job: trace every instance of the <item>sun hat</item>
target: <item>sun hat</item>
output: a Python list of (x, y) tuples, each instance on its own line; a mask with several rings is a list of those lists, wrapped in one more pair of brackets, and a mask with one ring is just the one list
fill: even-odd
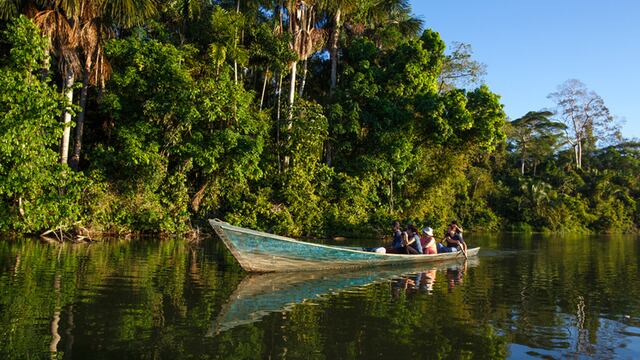
[(429, 227), (426, 227), (422, 229), (422, 233), (425, 234), (429, 236), (433, 236), (433, 229)]

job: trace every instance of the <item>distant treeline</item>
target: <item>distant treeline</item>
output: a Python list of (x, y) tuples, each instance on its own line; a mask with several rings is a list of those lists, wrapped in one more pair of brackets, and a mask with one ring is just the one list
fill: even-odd
[(624, 140), (602, 99), (577, 80), (569, 80), (550, 95), (559, 105), (555, 111), (534, 111), (508, 122), (499, 97), (483, 84), (484, 66), (473, 59), (470, 45), (454, 43), (448, 52), (442, 38), (413, 16), (407, 0), (313, 1), (91, 1), (5, 1), (0, 4), (0, 156), (0, 231), (36, 233), (54, 229), (61, 231), (186, 233), (213, 216), (238, 225), (290, 235), (363, 235), (386, 230), (392, 218), (440, 228), (455, 218), (467, 229), (478, 231), (517, 230), (521, 231), (636, 232), (640, 223), (640, 144)]

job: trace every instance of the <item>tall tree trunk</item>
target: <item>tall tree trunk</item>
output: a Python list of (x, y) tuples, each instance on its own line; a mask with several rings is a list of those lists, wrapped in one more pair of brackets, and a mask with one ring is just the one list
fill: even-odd
[(288, 116), (289, 122), (288, 127), (291, 126), (291, 123), (293, 115), (293, 107), (295, 100), (296, 79), (297, 65), (297, 61), (293, 61), (291, 67), (291, 79), (290, 83), (289, 102), (289, 112)]
[(278, 128), (279, 131), (279, 127), (281, 116), (281, 97), (282, 91), (283, 75), (282, 71), (280, 71), (279, 76), (279, 81), (276, 90), (277, 104), (276, 117)]
[(266, 89), (267, 82), (269, 78), (269, 67), (267, 67), (265, 72), (264, 77), (262, 88), (261, 96), (260, 101), (260, 105), (259, 109), (262, 110), (263, 106)]
[(299, 96), (302, 98), (306, 82), (307, 72), (307, 64), (308, 60), (306, 59), (305, 58), (303, 65), (303, 75), (301, 80), (301, 84), (299, 92)]
[(76, 122), (75, 135), (73, 153), (70, 160), (70, 165), (76, 172), (79, 168), (80, 155), (81, 151), (83, 134), (85, 117), (86, 111), (86, 104), (89, 84), (88, 79), (88, 75), (86, 71), (85, 71), (82, 89), (81, 88), (79, 103), (80, 107), (80, 111), (77, 117)]
[[(238, 82), (238, 71), (237, 60), (235, 54), (234, 55), (234, 83), (237, 84)], [(236, 50), (238, 42), (238, 32), (236, 27), (234, 38), (234, 50)], [(240, 13), (240, 0), (237, 0), (236, 13)]]
[(20, 217), (20, 218), (24, 218), (25, 214), (25, 210), (24, 209), (22, 197), (18, 197), (17, 204), (18, 202), (18, 213)]
[(574, 151), (576, 167), (579, 169), (581, 169), (580, 168), (579, 153), (578, 147), (579, 141), (574, 145)]
[(523, 175), (524, 177), (525, 171), (525, 159), (523, 156), (521, 159), (521, 175)]
[[(67, 165), (68, 161), (69, 148), (70, 136), (71, 114), (69, 110), (65, 110), (63, 114), (63, 121), (64, 127), (63, 136), (61, 141), (60, 154), (60, 162)], [(63, 87), (63, 90), (68, 100), (68, 106), (71, 106), (73, 102), (73, 87), (75, 78), (73, 72), (69, 71), (65, 76)]]
[(577, 158), (578, 166), (577, 164), (578, 169), (581, 169), (582, 167), (582, 143), (580, 140), (577, 145), (577, 151), (578, 149)]
[[(291, 66), (291, 76), (289, 98), (289, 106), (287, 126), (288, 132), (292, 128), (293, 116), (295, 98), (297, 61), (294, 61)], [(290, 162), (290, 158), (289, 154), (284, 156), (283, 163), (283, 167), (284, 169), (288, 168)]]
[(199, 189), (194, 196), (191, 202), (191, 206), (194, 212), (198, 212), (199, 209), (207, 188), (208, 188), (209, 184), (209, 180), (206, 180)]
[(282, 92), (283, 74), (280, 70), (279, 81), (277, 88), (277, 103), (276, 126), (276, 144), (278, 163), (278, 170), (280, 174), (281, 170), (280, 146), (280, 130), (281, 108), (281, 96)]
[(334, 17), (334, 26), (330, 41), (331, 41), (330, 48), (331, 71), (330, 80), (330, 95), (333, 95), (335, 88), (337, 84), (337, 64), (339, 36), (340, 30), (341, 12), (339, 7)]

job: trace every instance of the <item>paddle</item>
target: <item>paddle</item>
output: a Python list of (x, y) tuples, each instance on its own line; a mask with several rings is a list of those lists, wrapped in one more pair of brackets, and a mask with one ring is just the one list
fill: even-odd
[[(459, 241), (460, 251), (467, 260), (468, 258), (467, 252), (465, 248), (465, 243)], [(442, 240), (444, 241), (448, 239), (446, 238)]]
[(468, 259), (467, 253), (465, 247), (464, 243), (460, 243), (460, 248), (463, 255), (464, 255), (465, 259)]

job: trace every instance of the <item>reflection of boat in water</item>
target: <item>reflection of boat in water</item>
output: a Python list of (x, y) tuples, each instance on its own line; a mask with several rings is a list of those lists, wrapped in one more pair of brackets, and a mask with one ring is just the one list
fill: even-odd
[[(383, 254), (374, 252), (364, 251), (358, 248), (324, 245), (305, 242), (284, 237), (234, 226), (217, 220), (209, 220), (210, 224), (243, 268), (250, 272), (271, 272), (355, 268), (385, 265), (403, 265), (440, 262), (463, 257), (462, 252), (422, 255)], [(477, 255), (479, 248), (468, 249), (466, 256), (471, 257)]]
[(426, 265), (414, 265), (397, 267), (370, 268), (353, 271), (341, 271), (335, 270), (311, 272), (289, 272), (262, 274), (250, 274), (242, 280), (223, 307), (214, 324), (209, 335), (228, 330), (234, 327), (255, 322), (270, 313), (275, 312), (285, 311), (294, 305), (310, 299), (322, 299), (321, 296), (371, 284), (376, 282), (399, 278), (405, 275), (412, 274), (427, 276), (430, 272), (464, 265), (474, 267), (479, 263), (477, 257), (466, 262), (462, 257), (442, 263)]

